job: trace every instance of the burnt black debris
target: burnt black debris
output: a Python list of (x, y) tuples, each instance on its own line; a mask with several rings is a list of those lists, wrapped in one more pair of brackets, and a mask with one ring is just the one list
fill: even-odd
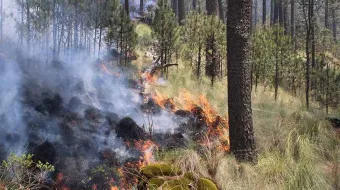
[(117, 135), (117, 136), (125, 140), (123, 141), (132, 141), (145, 140), (146, 138), (146, 134), (144, 130), (136, 124), (136, 122), (129, 117), (125, 117), (127, 118), (124, 118), (120, 121), (119, 122), (115, 130)]
[(141, 108), (144, 113), (155, 114), (156, 114), (156, 115), (161, 113), (162, 109), (152, 98), (149, 98), (147, 102), (142, 104), (141, 107)]

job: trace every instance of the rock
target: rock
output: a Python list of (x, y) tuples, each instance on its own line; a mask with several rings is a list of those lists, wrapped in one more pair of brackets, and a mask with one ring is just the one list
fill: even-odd
[(207, 179), (203, 178), (200, 178), (197, 183), (197, 190), (218, 190), (217, 186), (211, 181)]
[[(163, 190), (188, 190), (192, 189), (190, 187), (190, 185), (194, 182), (184, 177), (180, 179), (177, 179), (165, 182), (162, 187)], [(209, 190), (211, 189), (207, 189), (205, 190)]]
[(148, 189), (155, 189), (155, 190), (164, 184), (165, 180), (163, 179), (157, 178), (153, 178), (149, 180), (148, 183)]
[(119, 122), (115, 130), (117, 135), (117, 137), (123, 138), (124, 141), (141, 140), (145, 140), (146, 138), (146, 134), (143, 129), (138, 126), (131, 118), (127, 117), (119, 121)]

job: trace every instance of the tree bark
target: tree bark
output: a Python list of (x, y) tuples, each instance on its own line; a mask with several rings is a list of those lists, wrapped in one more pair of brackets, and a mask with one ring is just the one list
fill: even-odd
[(192, 3), (193, 10), (196, 10), (197, 8), (197, 0), (193, 0)]
[(333, 8), (332, 11), (332, 19), (333, 25), (332, 23), (333, 37), (334, 41), (337, 41), (337, 30), (336, 15), (335, 8)]
[(325, 28), (328, 29), (329, 29), (329, 0), (325, 0)]
[(79, 2), (75, 1), (75, 5), (74, 20), (74, 42), (73, 46), (74, 44), (74, 48), (77, 52), (78, 51), (79, 37), (79, 18), (78, 20), (79, 16), (78, 7), (78, 3)]
[(266, 24), (267, 10), (267, 0), (263, 0), (263, 7), (262, 22), (263, 26), (267, 25)]
[(311, 52), (312, 70), (312, 75), (311, 86), (311, 90), (315, 90), (316, 88), (315, 72), (316, 66), (316, 49), (315, 32), (315, 26), (314, 9), (314, 0), (310, 0), (310, 8), (311, 16), (310, 14), (311, 20), (311, 26), (310, 24), (311, 31), (310, 36), (311, 34), (311, 42), (310, 42), (312, 47), (311, 48)]
[(295, 0), (291, 0), (291, 38), (294, 49), (295, 50), (297, 50), (296, 42), (295, 31), (296, 30), (295, 25)]
[(144, 15), (144, 0), (140, 0), (140, 9), (139, 12), (140, 10), (140, 15)]
[(172, 0), (172, 8), (176, 16), (178, 16), (178, 0)]
[(184, 14), (186, 13), (185, 10), (185, 4), (184, 0), (177, 0), (178, 2), (178, 15), (179, 23), (181, 26), (184, 22), (185, 18), (186, 15)]
[(220, 19), (224, 22), (222, 23), (225, 23), (225, 13), (223, 5), (223, 1), (222, 0), (218, 0), (219, 14)]
[(228, 56), (227, 54), (228, 70), (228, 107), (230, 130), (230, 145), (231, 151), (239, 161), (248, 161), (255, 162), (257, 158), (253, 128), (251, 102), (251, 68), (249, 51), (250, 49), (250, 39), (251, 17), (252, 5), (251, 0), (229, 0), (228, 5), (228, 19), (227, 26), (228, 30), (227, 37), (227, 48)]
[(279, 5), (278, 0), (273, 0), (273, 23), (274, 25), (279, 23)]
[(254, 24), (253, 22), (254, 28), (254, 32), (255, 30), (257, 25), (258, 15), (258, 11), (257, 13), (258, 7), (258, 0), (254, 0), (254, 8), (253, 12), (254, 18)]
[(0, 40), (3, 41), (3, 19), (4, 21), (3, 16), (3, 0), (0, 1), (0, 7), (1, 5), (0, 10), (0, 14), (1, 18), (0, 25)]
[(129, 0), (125, 0), (124, 7), (125, 7), (125, 11), (128, 16), (130, 15), (129, 6)]
[(285, 35), (289, 35), (289, 18), (288, 9), (288, 5), (289, 4), (285, 3), (283, 5), (283, 15), (284, 19), (283, 17), (284, 21), (284, 33)]
[(30, 54), (30, 46), (31, 34), (30, 23), (31, 25), (30, 21), (31, 23), (30, 18), (30, 8), (29, 1), (26, 1), (26, 16), (27, 24), (26, 22), (27, 26), (27, 44), (28, 54)]
[(275, 19), (275, 0), (271, 0), (270, 3), (271, 1), (270, 8), (270, 15), (271, 13), (270, 18), (270, 24), (273, 25), (275, 21), (274, 17)]
[[(215, 38), (214, 34), (209, 34), (208, 39), (207, 37), (206, 52), (206, 68), (205, 66), (206, 74), (207, 76), (211, 77), (211, 83), (213, 86), (214, 81), (216, 64), (216, 59), (215, 54), (216, 56)], [(218, 16), (218, 1), (216, 0), (206, 0), (206, 4), (207, 14), (211, 16)]]
[(218, 15), (218, 0), (206, 0), (206, 6), (207, 14), (210, 15)]

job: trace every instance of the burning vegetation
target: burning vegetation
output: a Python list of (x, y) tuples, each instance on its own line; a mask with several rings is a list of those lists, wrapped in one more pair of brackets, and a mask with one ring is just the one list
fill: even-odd
[[(19, 150), (32, 155), (33, 162), (51, 164), (54, 168), (41, 185), (58, 190), (85, 189), (130, 189), (137, 186), (141, 189), (146, 188), (141, 183), (146, 180), (140, 170), (153, 164), (157, 164), (156, 154), (159, 152), (188, 147), (189, 141), (195, 141), (198, 145), (203, 147), (218, 138), (218, 147), (227, 152), (230, 148), (227, 133), (228, 128), (225, 120), (217, 114), (204, 96), (194, 99), (188, 92), (184, 91), (180, 98), (182, 101), (175, 100), (148, 89), (155, 85), (159, 79), (153, 68), (147, 69), (141, 75), (139, 80), (130, 85), (125, 76), (118, 74), (117, 69), (108, 66), (109, 60), (103, 60), (99, 63), (82, 63), (82, 68), (76, 67), (65, 62), (53, 63), (47, 72), (42, 72), (40, 67), (34, 68), (25, 68), (25, 74), (16, 87), (21, 90), (16, 93), (12, 101), (20, 106), (21, 117), (15, 118), (20, 124), (25, 133), (13, 130), (6, 131), (0, 145), (6, 147), (1, 149), (2, 156), (11, 153), (10, 144), (17, 145)], [(14, 139), (19, 139), (28, 143), (27, 150)], [(10, 60), (5, 60), (6, 69), (10, 69), (9, 64)], [(36, 172), (28, 167), (27, 172)], [(0, 117), (2, 123), (9, 122)]]

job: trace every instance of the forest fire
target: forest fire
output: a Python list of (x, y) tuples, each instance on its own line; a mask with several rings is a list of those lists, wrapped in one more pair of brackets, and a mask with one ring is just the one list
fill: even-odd
[(152, 74), (148, 72), (144, 72), (141, 77), (142, 77), (143, 80), (151, 84), (155, 83), (157, 80), (158, 79), (157, 76), (153, 75)]
[(136, 149), (141, 151), (143, 154), (140, 159), (140, 167), (150, 164), (154, 162), (155, 162), (154, 153), (153, 153), (155, 148), (157, 148), (156, 144), (150, 140), (146, 140), (148, 141), (138, 141), (135, 143)]
[[(208, 128), (208, 137), (212, 139), (219, 139), (221, 145), (218, 148), (224, 151), (229, 151), (229, 142), (228, 129), (228, 125), (226, 117), (222, 117), (217, 113), (204, 95), (200, 95), (197, 99), (193, 98), (194, 97), (191, 93), (184, 89), (182, 89), (179, 95), (179, 98), (175, 101), (163, 95), (157, 91), (152, 95), (153, 100), (160, 106), (163, 108), (167, 108), (172, 107), (170, 110), (174, 112), (178, 110), (178, 108), (188, 111), (192, 113), (202, 115), (199, 120), (203, 120), (207, 124)], [(201, 144), (205, 144), (204, 142)]]
[(56, 178), (55, 189), (62, 190), (70, 190), (70, 188), (66, 187), (64, 183), (65, 179), (64, 178), (64, 174), (60, 172), (60, 173), (57, 174)]

